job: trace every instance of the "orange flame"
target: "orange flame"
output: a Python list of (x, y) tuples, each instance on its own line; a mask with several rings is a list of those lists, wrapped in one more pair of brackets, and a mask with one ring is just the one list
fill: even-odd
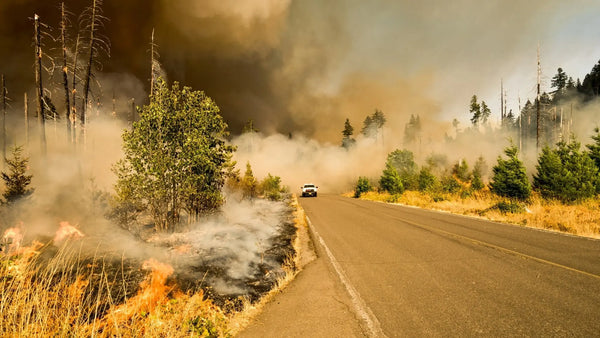
[(83, 233), (73, 226), (68, 223), (70, 222), (62, 221), (64, 222), (60, 222), (60, 224), (59, 229), (55, 232), (54, 242), (59, 242), (67, 238), (80, 238), (84, 236)]
[(140, 285), (141, 289), (138, 291), (137, 295), (130, 299), (124, 304), (119, 306), (110, 313), (116, 317), (116, 321), (127, 320), (137, 313), (145, 312), (149, 312), (165, 300), (169, 291), (171, 291), (171, 287), (166, 285), (166, 280), (174, 271), (170, 265), (162, 263), (152, 258), (143, 262), (142, 269), (152, 271)]
[(14, 252), (18, 251), (19, 248), (23, 239), (23, 236), (21, 232), (20, 228), (15, 227), (7, 229), (4, 233), (3, 238), (3, 239), (6, 244), (8, 244), (8, 251), (10, 252)]

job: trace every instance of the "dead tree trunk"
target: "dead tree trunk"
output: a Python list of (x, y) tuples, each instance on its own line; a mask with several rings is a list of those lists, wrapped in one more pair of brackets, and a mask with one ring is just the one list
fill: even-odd
[(150, 89), (150, 96), (153, 96), (154, 92), (155, 76), (156, 72), (155, 65), (155, 54), (154, 33), (154, 29), (152, 30), (151, 41), (151, 68)]
[(6, 118), (6, 94), (7, 94), (4, 74), (3, 73), (1, 77), (2, 87), (2, 101), (3, 129), (3, 159), (5, 165), (6, 163), (6, 153), (7, 139)]
[(540, 118), (541, 120), (541, 106), (540, 108), (541, 103), (540, 90), (541, 74), (540, 51), (538, 44), (537, 57), (537, 83), (536, 116), (536, 151), (539, 152), (540, 146), (541, 123)]
[(61, 4), (61, 21), (60, 25), (61, 35), (62, 52), (63, 64), (62, 70), (63, 78), (63, 84), (65, 92), (65, 105), (66, 117), (67, 139), (70, 143), (71, 139), (71, 118), (70, 95), (68, 79), (67, 51), (66, 42), (66, 25), (67, 27), (65, 8), (64, 1)]
[(89, 102), (88, 103), (92, 73), (93, 62), (94, 62), (96, 36), (95, 35), (97, 27), (96, 26), (97, 20), (98, 0), (93, 0), (91, 10), (90, 16), (89, 33), (89, 41), (88, 48), (89, 54), (86, 67), (86, 71), (84, 81), (83, 94), (84, 96), (82, 104), (82, 109), (81, 113), (80, 122), (84, 139), (85, 139), (86, 112)]
[(34, 16), (35, 48), (35, 71), (36, 89), (38, 109), (37, 113), (40, 127), (40, 131), (42, 154), (45, 155), (47, 146), (46, 144), (45, 127), (45, 121), (44, 100), (43, 95), (42, 72), (42, 60), (41, 37), (39, 17), (36, 13)]
[(71, 137), (71, 141), (74, 145), (76, 142), (76, 130), (77, 110), (76, 105), (77, 91), (76, 87), (77, 81), (77, 65), (79, 53), (80, 35), (78, 34), (77, 36), (73, 63), (72, 78), (72, 100), (71, 98), (72, 110), (71, 116), (69, 123), (70, 123), (72, 132)]
[(28, 110), (28, 101), (27, 92), (25, 92), (24, 95), (24, 113), (25, 141), (26, 145), (30, 144), (29, 143), (29, 129)]

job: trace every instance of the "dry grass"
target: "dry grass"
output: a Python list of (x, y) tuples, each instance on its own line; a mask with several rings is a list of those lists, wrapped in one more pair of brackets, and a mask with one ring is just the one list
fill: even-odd
[[(0, 330), (1, 337), (97, 336), (104, 337), (187, 337), (191, 336), (212, 337), (227, 337), (237, 333), (251, 320), (270, 299), (294, 279), (300, 265), (300, 240), (297, 235), (293, 243), (296, 254), (287, 258), (284, 266), (285, 276), (279, 279), (276, 287), (257, 303), (245, 302), (245, 309), (239, 312), (227, 313), (205, 297), (202, 291), (191, 294), (183, 294), (169, 278), (173, 270), (169, 265), (150, 259), (139, 266), (126, 268), (122, 266), (132, 263), (110, 261), (97, 257), (82, 257), (69, 240), (60, 248), (35, 242), (25, 247), (16, 242), (22, 238), (18, 233), (10, 239), (16, 241), (9, 246), (7, 239), (0, 244)], [(304, 214), (294, 197), (295, 223), (297, 229), (306, 228)]]
[[(478, 192), (469, 197), (463, 198), (455, 194), (431, 194), (415, 191), (407, 191), (400, 195), (393, 196), (387, 193), (369, 192), (362, 195), (361, 199), (414, 206), (428, 209), (439, 210), (457, 214), (473, 216), (501, 222), (564, 232), (587, 237), (600, 238), (600, 199), (598, 198), (575, 205), (566, 205), (556, 201), (546, 201), (535, 195), (525, 207), (525, 211), (520, 213), (505, 213), (493, 207), (504, 200), (488, 191)], [(353, 193), (348, 193), (343, 196), (352, 197)]]
[(137, 292), (127, 297), (127, 286), (133, 277), (122, 272), (118, 276), (108, 270), (103, 260), (99, 259), (87, 263), (64, 245), (49, 261), (42, 257), (51, 248), (35, 243), (28, 247), (13, 247), (0, 255), (0, 336), (14, 336), (37, 337), (62, 336), (139, 337), (143, 336), (186, 337), (191, 335), (202, 336), (227, 336), (227, 317), (200, 292), (190, 295), (174, 292), (174, 286), (166, 285), (166, 279), (171, 271), (163, 266), (146, 266), (147, 273)]

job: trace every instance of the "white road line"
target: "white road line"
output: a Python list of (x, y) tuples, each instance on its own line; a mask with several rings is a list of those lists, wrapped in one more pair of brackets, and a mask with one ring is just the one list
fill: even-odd
[(306, 216), (306, 220), (314, 235), (324, 249), (332, 264), (342, 283), (345, 287), (351, 298), (355, 310), (359, 317), (365, 321), (371, 337), (386, 337), (382, 330), (379, 322), (375, 316), (356, 290), (349, 281), (343, 269), (326, 244), (322, 237), (321, 237), (313, 226), (308, 216)]

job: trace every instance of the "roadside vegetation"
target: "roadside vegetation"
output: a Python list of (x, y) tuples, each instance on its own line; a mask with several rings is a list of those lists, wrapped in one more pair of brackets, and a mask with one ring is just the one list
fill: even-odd
[(566, 232), (578, 235), (600, 238), (600, 178), (595, 152), (600, 146), (600, 134), (597, 129), (592, 141), (585, 149), (573, 137), (568, 142), (560, 140), (554, 147), (545, 147), (538, 158), (535, 174), (528, 174), (519, 156), (518, 148), (513, 144), (505, 148), (504, 155), (498, 157), (488, 182), (484, 181), (487, 165), (481, 156), (471, 171), (465, 159), (449, 166), (443, 155), (431, 155), (419, 171), (409, 150), (396, 150), (389, 155), (379, 180), (360, 177), (351, 196), (371, 200), (409, 205), (461, 214), (488, 218), (492, 220)]

